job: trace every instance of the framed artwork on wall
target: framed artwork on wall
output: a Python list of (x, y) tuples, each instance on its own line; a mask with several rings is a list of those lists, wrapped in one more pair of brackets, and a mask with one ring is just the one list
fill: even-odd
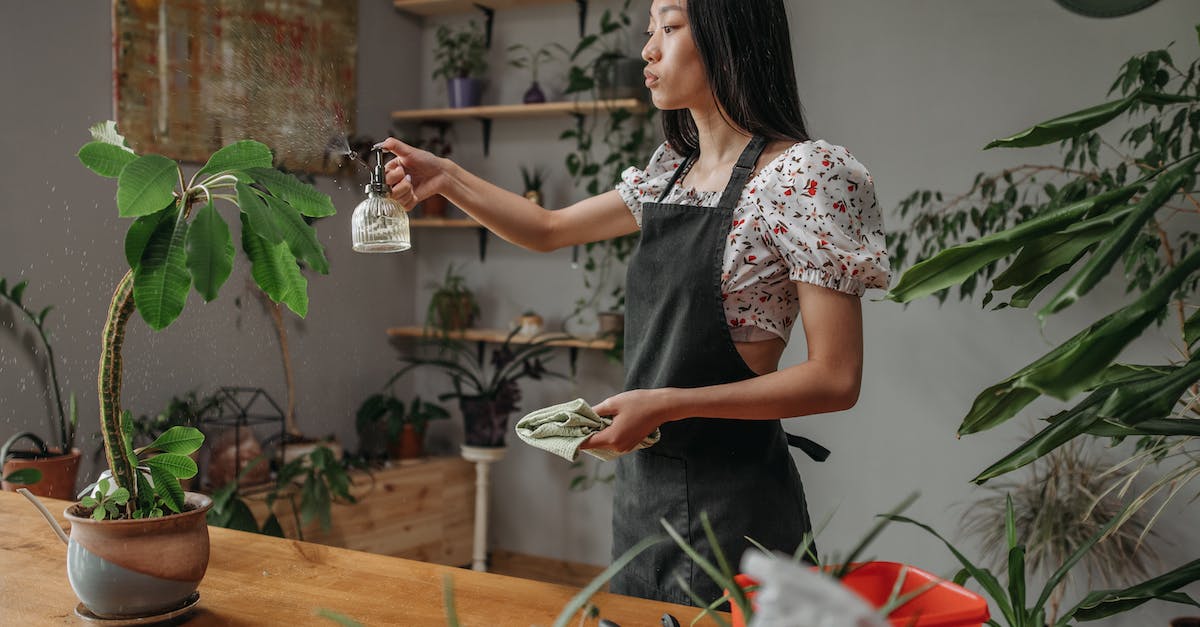
[(235, 140), (253, 138), (272, 147), (278, 166), (313, 173), (332, 171), (335, 166), (328, 157), (329, 150), (354, 132), (356, 101), (357, 3), (344, 0), (113, 0), (114, 112), (119, 129), (138, 153), (153, 152), (183, 161), (200, 162), (217, 149)]

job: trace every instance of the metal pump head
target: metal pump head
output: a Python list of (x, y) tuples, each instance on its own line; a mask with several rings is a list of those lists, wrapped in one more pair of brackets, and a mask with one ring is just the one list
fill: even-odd
[(370, 157), (375, 160), (371, 175), (370, 182), (366, 187), (365, 192), (369, 194), (374, 193), (381, 196), (387, 196), (390, 191), (385, 181), (384, 169), (383, 150), (378, 148), (373, 148), (370, 152)]

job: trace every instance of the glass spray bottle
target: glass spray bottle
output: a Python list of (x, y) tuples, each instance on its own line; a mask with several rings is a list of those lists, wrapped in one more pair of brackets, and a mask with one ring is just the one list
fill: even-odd
[(384, 172), (383, 151), (377, 148), (370, 152), (375, 161), (370, 181), (364, 190), (368, 197), (356, 207), (352, 217), (353, 250), (357, 252), (372, 253), (400, 252), (411, 248), (409, 222), (406, 212), (400, 203), (390, 197), (390, 191), (385, 182)]

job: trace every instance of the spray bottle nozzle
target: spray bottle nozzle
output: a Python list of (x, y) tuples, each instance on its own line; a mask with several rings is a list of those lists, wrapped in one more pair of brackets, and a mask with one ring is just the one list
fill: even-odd
[(385, 182), (383, 153), (383, 149), (373, 148), (370, 152), (370, 157), (374, 159), (370, 182), (366, 189), (366, 193), (374, 193), (380, 195), (386, 196), (390, 191)]

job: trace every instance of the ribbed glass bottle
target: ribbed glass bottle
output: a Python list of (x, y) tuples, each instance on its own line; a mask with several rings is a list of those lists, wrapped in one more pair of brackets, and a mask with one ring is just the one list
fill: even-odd
[(385, 253), (405, 251), (411, 248), (409, 222), (406, 212), (399, 203), (387, 196), (370, 191), (367, 198), (356, 207), (352, 217), (353, 250), (357, 252), (372, 253)]

